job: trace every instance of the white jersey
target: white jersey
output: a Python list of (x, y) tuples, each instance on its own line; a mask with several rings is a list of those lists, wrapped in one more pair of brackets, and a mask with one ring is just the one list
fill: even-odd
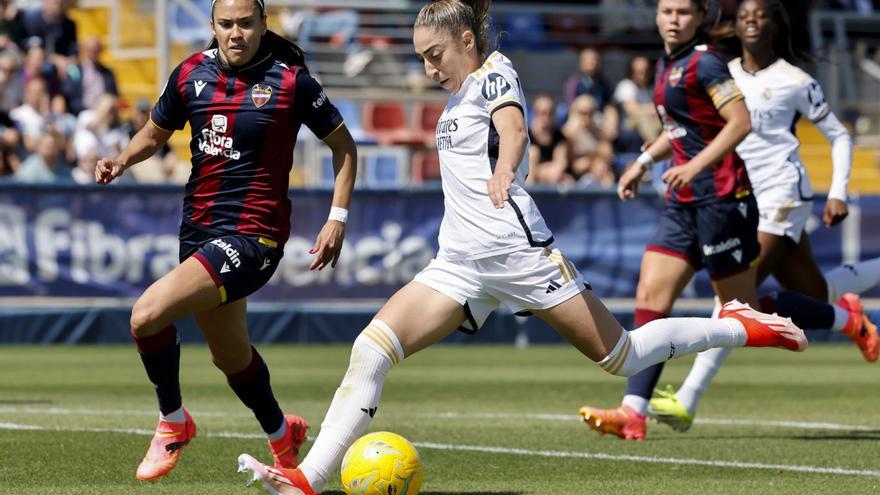
[(817, 123), (829, 115), (830, 110), (819, 84), (808, 74), (781, 58), (765, 68), (753, 74), (743, 69), (740, 57), (729, 63), (730, 72), (745, 98), (751, 117), (752, 132), (737, 146), (736, 151), (745, 163), (751, 183), (756, 192), (800, 181), (800, 193), (803, 199), (812, 198), (813, 191), (798, 154), (799, 141), (792, 131), (799, 114)]
[(509, 192), (510, 200), (502, 209), (496, 209), (488, 196), (487, 182), (491, 178), (498, 155), (499, 137), (490, 118), (495, 111), (507, 106), (516, 106), (525, 113), (525, 97), (517, 75), (509, 59), (495, 51), (480, 69), (468, 76), (459, 91), (451, 96), (436, 128), (436, 137), (440, 163), (445, 212), (440, 229), (438, 258), (452, 261), (475, 260), (534, 247), (543, 247), (552, 243), (552, 236), (533, 200), (523, 187), (528, 171), (528, 154), (524, 153)]

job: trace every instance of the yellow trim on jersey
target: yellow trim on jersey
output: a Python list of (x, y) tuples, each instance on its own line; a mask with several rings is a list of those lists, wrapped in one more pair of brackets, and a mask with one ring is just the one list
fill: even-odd
[(343, 127), (345, 124), (344, 119), (338, 126), (324, 137), (319, 139), (322, 141), (326, 140), (329, 137)]
[(483, 65), (471, 74), (476, 78), (480, 78), (491, 70), (493, 70), (494, 66), (490, 60), (500, 57), (502, 53), (495, 51), (489, 55)]
[(746, 191), (741, 191), (737, 193), (736, 193), (735, 197), (736, 199), (740, 199), (747, 196), (752, 192), (748, 190), (744, 190)]
[(719, 110), (728, 104), (739, 99), (745, 99), (733, 79), (727, 79), (718, 82), (707, 89), (707, 93), (712, 100), (716, 110)]
[(571, 269), (567, 261), (562, 254), (558, 251), (550, 251), (547, 258), (558, 266), (563, 277), (565, 283), (570, 282), (573, 278), (573, 272), (570, 271)]
[(729, 104), (737, 101), (741, 101), (744, 100), (744, 96), (740, 94), (739, 94), (728, 99), (717, 105), (716, 106), (716, 110), (720, 111), (722, 109)]
[(257, 238), (258, 242), (272, 248), (276, 248), (279, 244), (275, 241), (261, 236)]
[(155, 127), (166, 132), (174, 132), (173, 130), (169, 130), (162, 127), (157, 124), (153, 121), (152, 116), (149, 117), (149, 122)]
[(226, 302), (227, 300), (227, 294), (224, 286), (222, 285), (221, 284), (218, 288), (221, 300), (221, 304)]
[(495, 109), (499, 106), (504, 103), (510, 102), (514, 102), (520, 104), (522, 104), (521, 103), (518, 97), (507, 97), (492, 103), (491, 111)]

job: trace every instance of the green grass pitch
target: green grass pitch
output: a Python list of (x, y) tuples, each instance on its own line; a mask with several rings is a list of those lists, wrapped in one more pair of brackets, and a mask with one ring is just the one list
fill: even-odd
[[(650, 423), (646, 442), (625, 442), (613, 437), (600, 437), (576, 420), (576, 411), (584, 402), (604, 407), (618, 404), (625, 380), (607, 375), (569, 347), (441, 346), (424, 351), (392, 369), (371, 431), (391, 430), (416, 443), (426, 468), (423, 494), (514, 495), (537, 494), (858, 494), (880, 492), (880, 367), (863, 362), (854, 346), (816, 345), (803, 354), (763, 349), (739, 350), (732, 355), (705, 399), (693, 430), (684, 434)], [(155, 398), (133, 347), (9, 347), (0, 347), (0, 494), (258, 494), (258, 489), (246, 490), (235, 468), (238, 453), (248, 452), (265, 461), (270, 457), (257, 423), (226, 385), (223, 375), (212, 366), (206, 347), (184, 345), (180, 377), (185, 401), (200, 430), (172, 476), (153, 485), (135, 481), (134, 470), (144, 453), (156, 421)], [(347, 365), (349, 346), (259, 346), (271, 369), (274, 389), (285, 411), (299, 413), (311, 421), (310, 435), (314, 435)], [(660, 384), (680, 383), (692, 361), (688, 357), (670, 362)], [(324, 493), (342, 493), (336, 474)]]

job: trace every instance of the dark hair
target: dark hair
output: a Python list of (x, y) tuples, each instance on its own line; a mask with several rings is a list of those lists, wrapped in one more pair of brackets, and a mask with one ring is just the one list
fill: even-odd
[(489, 11), (491, 4), (491, 0), (434, 0), (420, 10), (415, 23), (415, 27), (424, 26), (445, 31), (453, 35), (457, 35), (467, 28), (475, 34), (477, 51), (481, 60), (490, 53), (489, 29), (490, 25)]
[[(308, 71), (305, 61), (305, 51), (295, 43), (276, 33), (268, 29), (261, 39), (261, 50), (265, 48), (271, 51), (273, 55), (276, 59), (289, 66), (300, 66)], [(265, 19), (264, 0), (254, 0), (261, 17)], [(219, 47), (218, 39), (213, 38), (206, 49), (215, 49)], [(212, 0), (212, 21), (213, 19), (213, 11), (216, 0)]]
[[(757, 0), (763, 2), (769, 11), (770, 15), (771, 21), (775, 29), (773, 40), (773, 49), (776, 55), (792, 63), (805, 62), (813, 61), (813, 57), (808, 53), (802, 50), (795, 49), (792, 42), (792, 33), (791, 24), (788, 13), (783, 3), (779, 0)], [(740, 1), (740, 7), (744, 2)]]

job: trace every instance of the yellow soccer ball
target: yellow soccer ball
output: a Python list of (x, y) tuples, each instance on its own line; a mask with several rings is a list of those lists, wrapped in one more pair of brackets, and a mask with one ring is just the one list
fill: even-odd
[(347, 495), (418, 495), (423, 481), (423, 467), (418, 453), (411, 443), (399, 435), (389, 432), (374, 432), (361, 437), (348, 449), (344, 457), (341, 468), (342, 487)]

